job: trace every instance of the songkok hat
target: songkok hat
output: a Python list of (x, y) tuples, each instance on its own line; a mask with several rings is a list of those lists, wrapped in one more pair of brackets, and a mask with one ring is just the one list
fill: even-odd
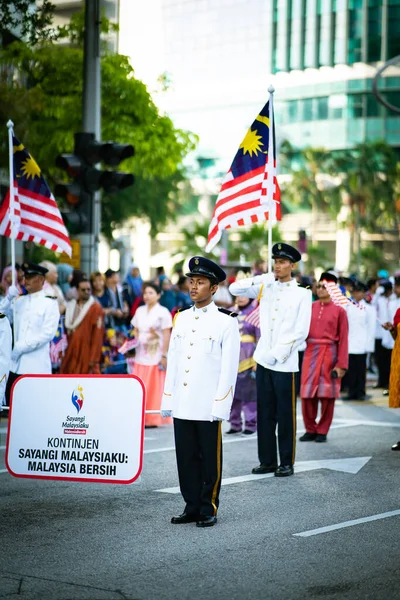
[(333, 273), (327, 272), (323, 272), (320, 277), (319, 281), (324, 281), (337, 283), (338, 279), (337, 278)]
[(354, 291), (366, 292), (368, 288), (367, 287), (363, 282), (356, 280), (353, 282), (352, 289)]

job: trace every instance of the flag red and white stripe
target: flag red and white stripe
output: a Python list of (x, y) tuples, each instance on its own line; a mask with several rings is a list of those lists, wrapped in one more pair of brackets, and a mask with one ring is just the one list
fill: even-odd
[(273, 200), (270, 212), (265, 202), (267, 196), (268, 174), (264, 166), (245, 174), (235, 179), (229, 170), (222, 184), (216, 203), (209, 230), (206, 252), (210, 252), (220, 240), (223, 229), (228, 229), (233, 227), (250, 226), (256, 223), (262, 223), (269, 219), (273, 221), (280, 220), (280, 195), (276, 177), (273, 175)]
[(339, 287), (335, 282), (322, 280), (322, 282), (325, 286), (325, 287), (329, 294), (333, 303), (344, 308), (345, 307), (350, 305), (354, 305), (361, 310), (364, 310), (365, 307), (362, 305), (353, 301), (349, 298), (344, 295)]
[(222, 231), (226, 229), (248, 226), (268, 220), (272, 222), (280, 219), (280, 192), (276, 174), (276, 163), (274, 143), (274, 128), (272, 98), (272, 93), (270, 99), (253, 122), (240, 146), (224, 179), (215, 205), (208, 233), (206, 252), (210, 252), (221, 238)]
[(260, 328), (260, 308), (259, 303), (247, 316), (244, 320), (250, 324), (256, 327)]
[(133, 349), (137, 347), (138, 343), (138, 340), (134, 338), (130, 339), (128, 338), (117, 351), (121, 354), (124, 354)]
[[(53, 195), (49, 197), (41, 196), (27, 190), (20, 190), (15, 181), (14, 186), (14, 207), (15, 239), (37, 243), (55, 252), (65, 252), (71, 257), (71, 246), (67, 231)], [(10, 200), (9, 191), (0, 209), (0, 235), (11, 237)]]
[(38, 165), (25, 147), (16, 137), (12, 129), (13, 124), (10, 120), (7, 124), (9, 128), (10, 182), (10, 188), (0, 208), (0, 235), (6, 236), (16, 240), (34, 242), (56, 252), (64, 252), (71, 257), (72, 250), (68, 234), (54, 197)]

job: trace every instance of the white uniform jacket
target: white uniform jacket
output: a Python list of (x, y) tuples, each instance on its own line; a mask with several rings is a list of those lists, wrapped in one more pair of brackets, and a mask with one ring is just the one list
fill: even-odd
[[(389, 299), (387, 303), (387, 318), (386, 322), (393, 323), (395, 314), (400, 307), (400, 299), (393, 294)], [(383, 329), (382, 340), (382, 346), (387, 349), (392, 350), (394, 347), (394, 340), (390, 332), (382, 328)]]
[[(252, 298), (259, 298), (261, 336), (254, 354), (255, 361), (264, 367), (275, 371), (286, 372), (295, 372), (299, 371), (298, 362), (298, 349), (303, 346), (309, 331), (311, 316), (312, 295), (310, 290), (300, 287), (294, 279), (288, 282), (268, 282), (268, 276), (260, 275), (252, 278), (243, 279), (231, 284), (229, 290), (235, 297), (240, 295)], [(266, 355), (272, 355), (276, 360), (276, 364), (270, 364), (266, 359)]]
[(18, 374), (51, 374), (51, 364), (49, 352), (49, 345), (56, 333), (60, 315), (57, 300), (48, 296), (42, 291), (31, 294), (19, 296), (15, 304), (15, 323), (14, 328), (15, 338), (12, 356), (12, 371)]
[(4, 402), (4, 395), (10, 367), (11, 359), (12, 337), (11, 328), (7, 317), (0, 312), (0, 407)]
[(348, 316), (349, 330), (349, 341), (348, 350), (349, 354), (364, 354), (374, 351), (376, 322), (376, 311), (374, 307), (361, 300), (360, 304), (363, 308), (360, 308), (354, 304), (347, 304), (346, 311)]
[(172, 332), (168, 354), (166, 377), (161, 410), (173, 410), (173, 416), (180, 419), (202, 421), (212, 421), (214, 416), (225, 420), (229, 419), (237, 376), (240, 350), (240, 337), (237, 319), (219, 311), (217, 306), (212, 302), (208, 306), (198, 309), (193, 307), (177, 314)]

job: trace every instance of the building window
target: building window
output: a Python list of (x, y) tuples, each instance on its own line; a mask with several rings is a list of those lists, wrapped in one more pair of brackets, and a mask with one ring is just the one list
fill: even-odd
[(348, 96), (348, 118), (350, 119), (363, 118), (363, 94), (352, 94)]
[(345, 116), (345, 112), (347, 105), (347, 96), (344, 94), (334, 94), (329, 97), (328, 101), (329, 111), (329, 119), (343, 119)]
[(400, 54), (400, 0), (389, 0), (388, 13), (388, 60)]
[(316, 98), (316, 119), (319, 120), (327, 120), (328, 118), (328, 97), (318, 97), (320, 98)]

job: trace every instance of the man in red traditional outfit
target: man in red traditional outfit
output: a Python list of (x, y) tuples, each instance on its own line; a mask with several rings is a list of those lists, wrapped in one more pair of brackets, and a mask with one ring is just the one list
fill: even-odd
[[(317, 290), (318, 300), (313, 303), (311, 323), (302, 367), (300, 395), (302, 399), (302, 411), (306, 432), (299, 441), (307, 441), (326, 442), (329, 429), (333, 419), (335, 398), (339, 398), (341, 381), (348, 367), (348, 321), (346, 311), (332, 301), (325, 284), (329, 282), (337, 283), (336, 275), (326, 272), (321, 275)], [(319, 400), (321, 404), (321, 416), (319, 422), (316, 422)]]
[(65, 319), (65, 327), (67, 331), (68, 346), (61, 365), (60, 374), (100, 374), (100, 364), (104, 332), (104, 312), (101, 306), (91, 295), (91, 288), (89, 280), (83, 278), (77, 286), (78, 300), (73, 299), (67, 303)]

